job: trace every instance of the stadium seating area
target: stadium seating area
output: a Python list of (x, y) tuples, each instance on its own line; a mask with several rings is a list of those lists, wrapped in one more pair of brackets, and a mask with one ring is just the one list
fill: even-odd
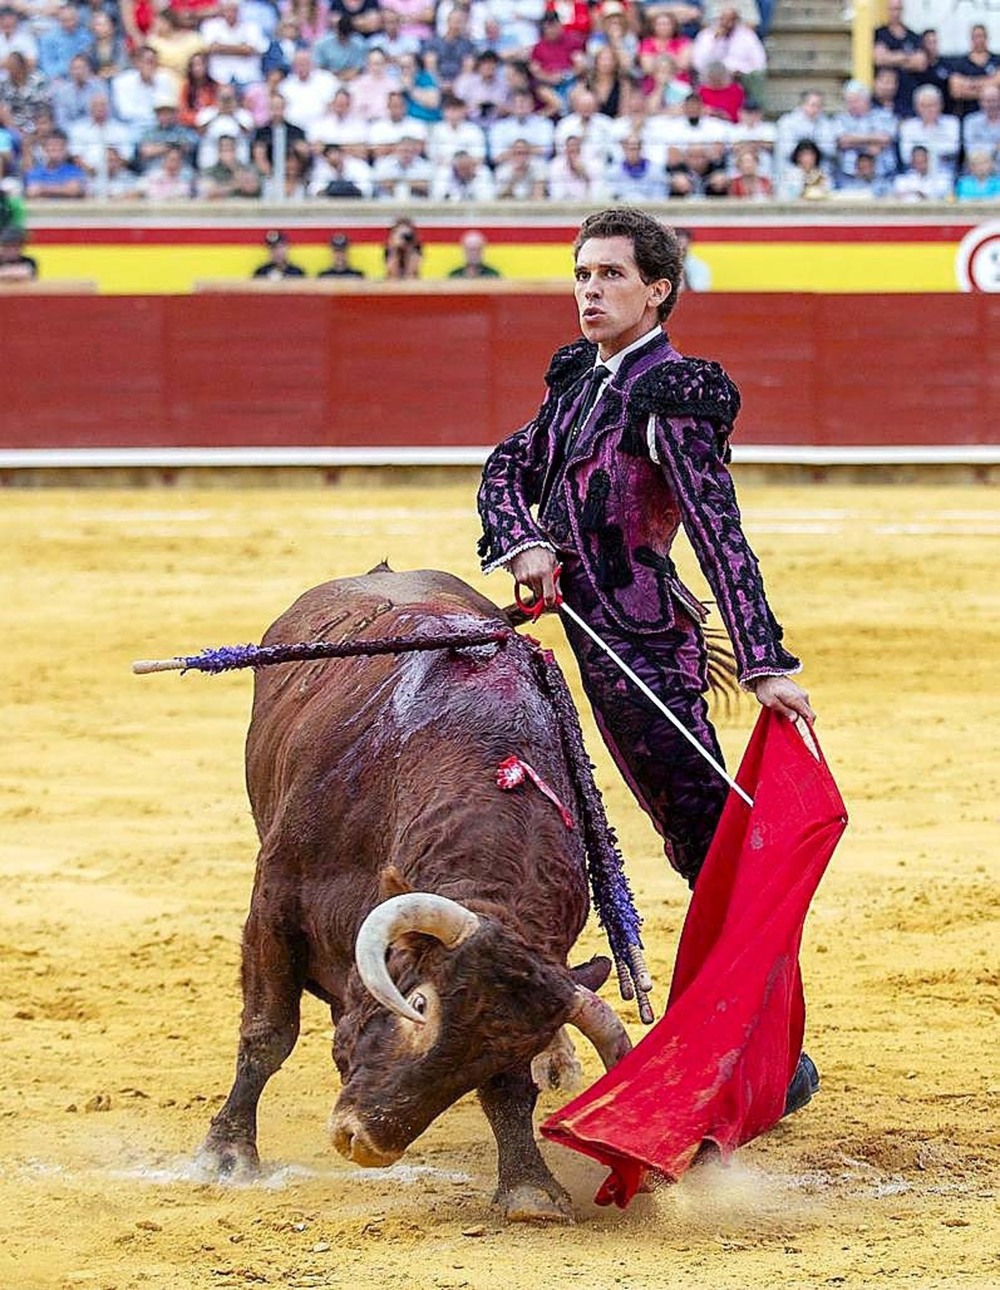
[(703, 197), (733, 202), (1000, 199), (1000, 57), (988, 49), (985, 28), (973, 27), (967, 55), (943, 60), (933, 34), (909, 32), (891, 2), (889, 23), (876, 32), (874, 86), (849, 80), (835, 98), (807, 86), (794, 109), (769, 112), (768, 29), (783, 5), (750, 0), (735, 5), (665, 0), (269, 0), (177, 0), (162, 10), (152, 0), (87, 0), (54, 6), (46, 0), (8, 0), (0, 6), (0, 223), (17, 223), (27, 201), (107, 200), (342, 203), (355, 198), (410, 203), (655, 201)]

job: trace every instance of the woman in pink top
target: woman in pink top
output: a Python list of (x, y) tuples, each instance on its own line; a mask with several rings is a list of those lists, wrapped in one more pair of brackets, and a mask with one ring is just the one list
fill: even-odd
[(434, 23), (435, 5), (433, 0), (387, 0), (383, 7), (394, 10), (401, 18), (400, 33), (405, 36), (414, 37), (421, 41), (428, 39), (434, 34)]
[(277, 66), (269, 70), (264, 81), (249, 86), (244, 93), (242, 103), (243, 108), (250, 113), (255, 125), (259, 127), (266, 125), (270, 118), (270, 103), (272, 95), (279, 92), (278, 88), (285, 75), (284, 68)]
[(639, 44), (639, 63), (646, 76), (652, 79), (658, 58), (663, 55), (670, 55), (677, 67), (676, 78), (685, 82), (690, 82), (691, 39), (680, 34), (676, 20), (671, 13), (662, 10), (654, 14), (646, 34)]
[(301, 38), (311, 46), (327, 32), (329, 23), (329, 6), (326, 0), (281, 0), (280, 9), (282, 17), (292, 17), (297, 20)]
[(366, 55), (365, 70), (351, 82), (351, 91), (355, 113), (368, 123), (388, 118), (388, 95), (392, 90), (400, 88), (399, 78), (382, 49), (376, 46), (370, 49)]

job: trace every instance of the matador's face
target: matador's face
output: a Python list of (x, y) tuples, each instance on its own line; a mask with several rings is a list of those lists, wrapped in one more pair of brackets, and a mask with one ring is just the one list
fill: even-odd
[(658, 322), (658, 307), (670, 294), (671, 284), (667, 279), (644, 282), (636, 263), (631, 239), (626, 237), (590, 238), (578, 249), (575, 271), (575, 294), (582, 332), (587, 339), (598, 344), (601, 358), (611, 357), (651, 330)]

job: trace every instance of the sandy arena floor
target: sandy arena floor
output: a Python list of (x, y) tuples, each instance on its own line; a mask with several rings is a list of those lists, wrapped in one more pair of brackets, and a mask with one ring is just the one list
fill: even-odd
[[(623, 1214), (590, 1204), (603, 1172), (575, 1154), (548, 1147), (548, 1158), (579, 1204), (577, 1226), (546, 1230), (502, 1227), (488, 1209), (495, 1163), (488, 1130), (472, 1098), (449, 1111), (390, 1172), (360, 1171), (331, 1152), (324, 1125), (336, 1092), (328, 1014), (307, 999), (302, 1040), (263, 1098), (259, 1131), (266, 1178), (249, 1189), (203, 1185), (192, 1176), (191, 1157), (230, 1082), (238, 1018), (237, 951), (256, 850), (242, 782), (242, 745), (251, 694), (250, 674), (132, 677), (131, 660), (251, 640), (305, 587), (376, 564), (447, 567), (506, 601), (505, 580), (478, 580), (470, 483), (429, 489), (6, 492), (0, 517), (4, 619), (4, 759), (0, 777), (0, 1142), (0, 1287), (126, 1290), (248, 1286), (524, 1288), (964, 1287), (1000, 1286), (997, 871), (999, 786), (996, 755), (1000, 504), (986, 488), (745, 488), (745, 517), (791, 645), (804, 655), (824, 745), (853, 819), (816, 898), (802, 956), (810, 1006), (808, 1045), (825, 1078), (821, 1096), (804, 1112), (740, 1153), (734, 1163), (637, 1202)], [(653, 834), (617, 780), (588, 723), (585, 727), (637, 891), (661, 1003), (686, 902), (684, 887), (661, 861)], [(749, 703), (721, 728), (729, 760), (737, 760), (755, 716)], [(588, 928), (581, 951), (600, 949), (599, 931)]]

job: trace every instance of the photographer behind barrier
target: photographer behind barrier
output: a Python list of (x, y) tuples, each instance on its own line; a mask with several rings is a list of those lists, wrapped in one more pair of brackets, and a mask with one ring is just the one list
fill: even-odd
[(412, 221), (401, 217), (389, 228), (384, 249), (385, 267), (385, 276), (387, 280), (415, 280), (420, 278), (422, 261), (422, 247), (419, 236)]

